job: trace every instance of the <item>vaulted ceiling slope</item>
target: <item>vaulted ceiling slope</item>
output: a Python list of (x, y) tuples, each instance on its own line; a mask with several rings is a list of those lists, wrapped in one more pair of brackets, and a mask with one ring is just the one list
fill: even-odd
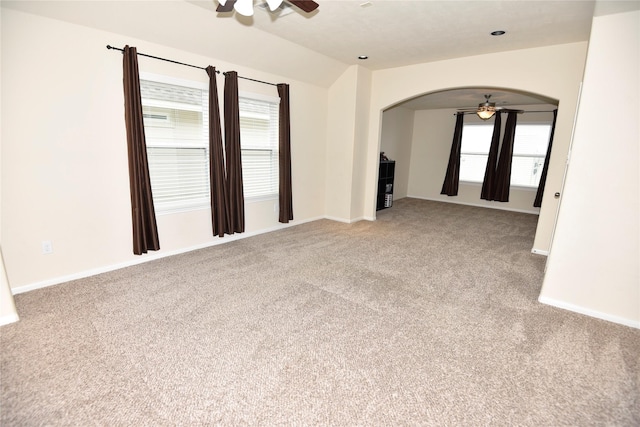
[[(506, 1), (424, 0), (318, 0), (320, 6), (314, 13), (306, 14), (295, 8), (288, 14), (273, 14), (258, 7), (264, 0), (256, 0), (254, 17), (244, 17), (236, 13), (216, 13), (217, 0), (129, 1), (96, 1), (88, 0), (60, 1), (2, 0), (2, 6), (125, 35), (245, 66), (327, 87), (349, 66), (355, 64), (374, 70), (467, 56), (588, 40), (595, 2), (584, 0), (512, 0)], [(626, 8), (637, 1), (605, 1), (607, 9)], [(506, 31), (505, 35), (498, 37), (489, 35), (494, 30)], [(368, 55), (368, 60), (358, 60), (358, 55)]]

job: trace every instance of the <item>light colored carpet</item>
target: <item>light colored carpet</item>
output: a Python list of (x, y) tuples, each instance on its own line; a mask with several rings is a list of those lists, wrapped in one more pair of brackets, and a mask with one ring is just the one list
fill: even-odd
[(539, 426), (640, 425), (640, 331), (539, 304), (537, 300), (542, 280), (545, 257), (530, 254), (537, 218), (533, 215), (402, 198), (392, 208), (378, 213), (378, 221), (345, 224), (322, 220), (15, 296), (21, 322), (1, 327), (1, 425), (6, 426), (64, 425), (82, 426), (261, 425), (395, 426), (400, 425), (524, 425)]

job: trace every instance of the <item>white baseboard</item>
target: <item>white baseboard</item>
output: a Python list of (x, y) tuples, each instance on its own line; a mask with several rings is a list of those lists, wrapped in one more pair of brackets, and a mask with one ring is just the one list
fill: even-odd
[(345, 223), (351, 223), (351, 221), (347, 219), (343, 218), (336, 217), (327, 215), (325, 215), (324, 218), (325, 219), (338, 222)]
[(258, 231), (248, 232), (230, 235), (202, 244), (176, 250), (159, 253), (149, 253), (142, 257), (116, 264), (109, 265), (68, 275), (53, 278), (13, 288), (11, 290), (14, 295), (31, 291), (63, 283), (88, 277), (128, 267), (163, 258), (214, 246), (258, 235), (280, 230), (297, 225), (318, 220), (325, 217), (316, 217), (298, 221), (294, 221)]
[(354, 223), (364, 220), (364, 217), (356, 217), (358, 218), (354, 218), (349, 222)]
[(19, 321), (19, 316), (13, 313), (0, 317), (0, 326), (2, 326)]
[(640, 329), (640, 321), (636, 320), (628, 319), (594, 310), (546, 297), (541, 296), (537, 299), (541, 303), (555, 307), (596, 318), (607, 321), (627, 326), (638, 329)]
[(516, 209), (497, 205), (492, 205), (479, 203), (475, 203), (461, 202), (451, 199), (442, 199), (427, 197), (416, 196), (412, 195), (408, 195), (407, 197), (412, 198), (432, 201), (457, 204), (478, 207), (517, 212), (530, 214), (539, 215), (539, 210)]
[(540, 255), (547, 256), (549, 255), (549, 251), (542, 250), (534, 248), (532, 248), (531, 251), (532, 253)]
[(325, 216), (324, 219), (326, 219), (338, 222), (350, 224), (358, 222), (364, 220), (368, 220), (372, 221), (375, 219), (370, 219), (367, 217), (361, 217), (350, 219), (341, 218), (337, 217), (329, 216)]

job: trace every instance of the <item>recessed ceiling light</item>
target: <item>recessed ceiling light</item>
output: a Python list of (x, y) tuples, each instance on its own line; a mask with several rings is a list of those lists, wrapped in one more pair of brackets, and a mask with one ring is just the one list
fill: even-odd
[(368, 58), (368, 56), (366, 55), (360, 55), (359, 54), (358, 59), (363, 60), (369, 59)]
[(502, 30), (497, 30), (492, 32), (491, 31), (491, 35), (496, 36), (500, 36), (505, 34), (507, 32)]

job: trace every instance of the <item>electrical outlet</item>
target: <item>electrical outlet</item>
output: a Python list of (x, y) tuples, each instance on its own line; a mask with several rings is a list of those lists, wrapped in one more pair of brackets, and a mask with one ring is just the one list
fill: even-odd
[(51, 254), (53, 251), (52, 241), (42, 241), (42, 253), (45, 254)]

